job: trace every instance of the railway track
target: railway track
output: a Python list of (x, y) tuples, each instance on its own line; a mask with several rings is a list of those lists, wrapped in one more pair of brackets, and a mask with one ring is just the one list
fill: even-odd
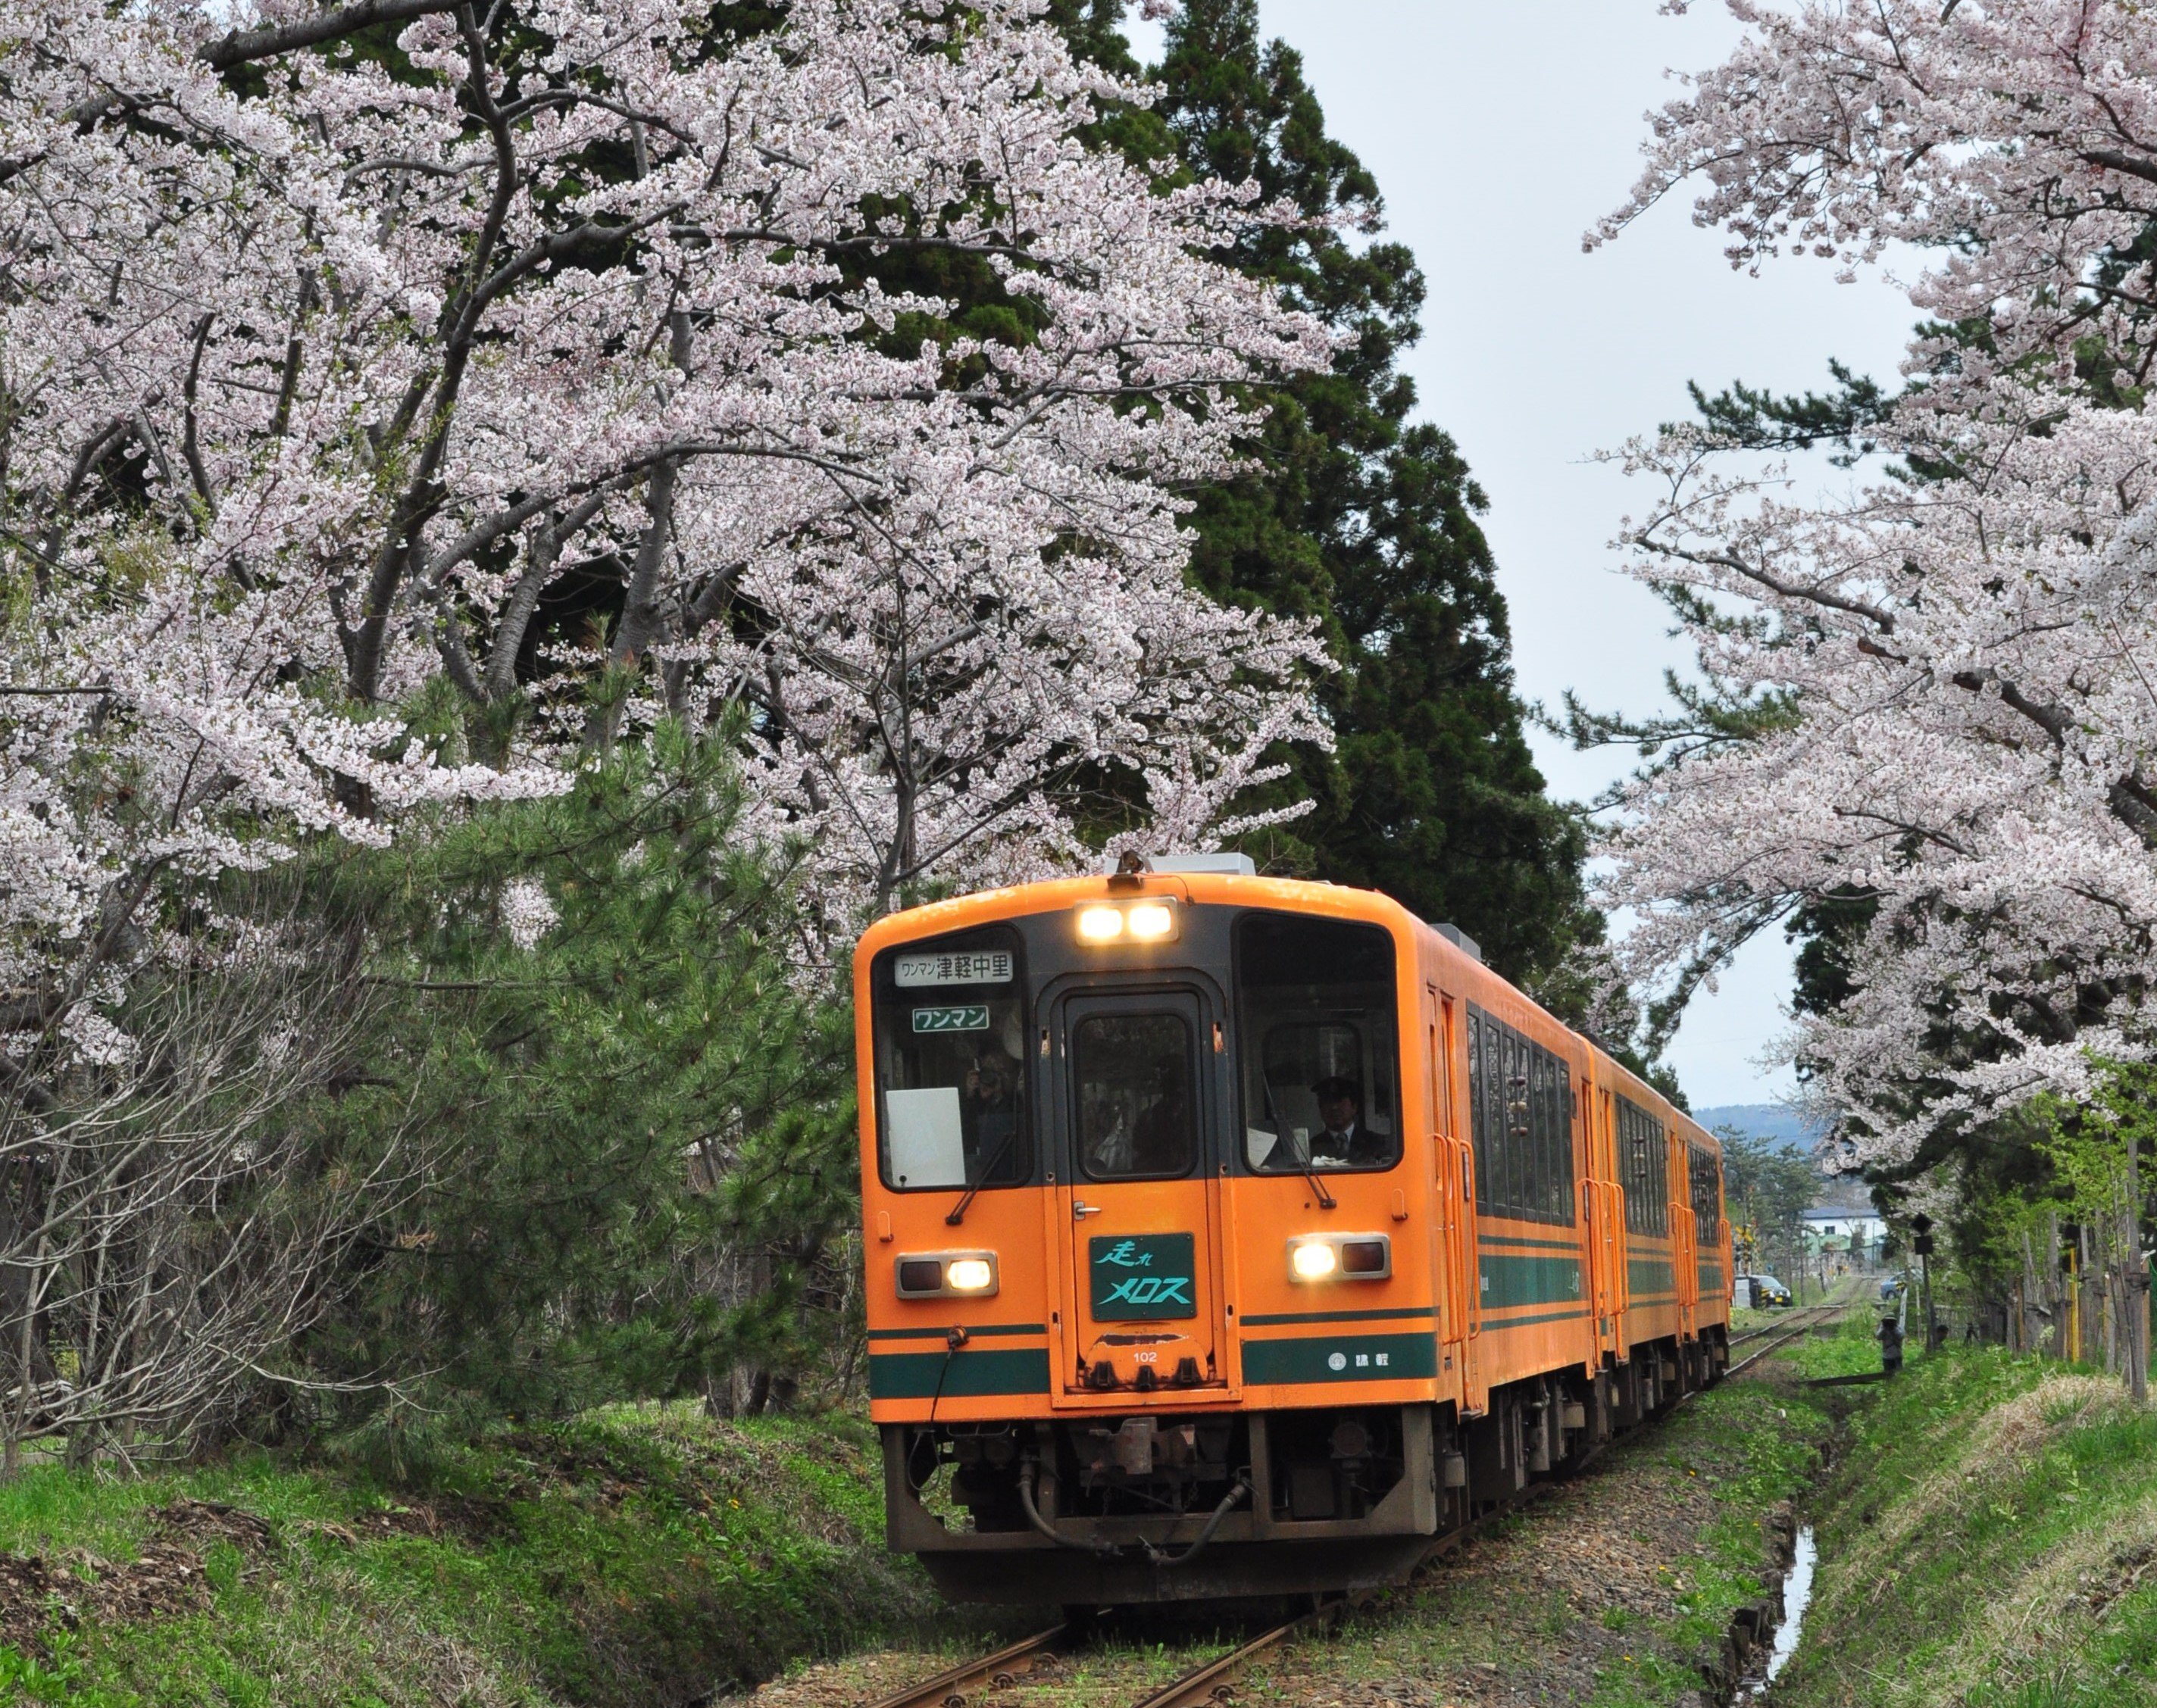
[[(1076, 1633), (1061, 1623), (879, 1699), (865, 1708), (976, 1708), (987, 1693), (1012, 1688), (1029, 1673), (1053, 1664), (1060, 1650)], [(1348, 1609), (1370, 1598), (1372, 1593), (1336, 1597), (1260, 1633), (1226, 1654), (1201, 1664), (1134, 1701), (1131, 1708), (1218, 1708), (1234, 1698), (1230, 1680), (1254, 1658), (1291, 1639), (1331, 1626)], [(1794, 1312), (1789, 1319), (1732, 1337), (1732, 1345), (1764, 1339), (1763, 1344), (1726, 1370), (1724, 1380), (1739, 1376), (1783, 1346), (1848, 1312), (1856, 1301), (1840, 1298)], [(1424, 1561), (1452, 1551), (1488, 1525), (1516, 1514), (1558, 1484), (1532, 1484), (1518, 1499), (1432, 1541)]]
[(984, 1690), (1008, 1688), (1027, 1673), (1053, 1662), (1057, 1645), (1068, 1635), (1068, 1627), (1061, 1623), (984, 1656), (960, 1664), (876, 1701), (870, 1708), (967, 1708)]
[[(877, 1700), (869, 1708), (972, 1708), (986, 1691), (1004, 1690), (1017, 1685), (1027, 1673), (1053, 1664), (1070, 1628), (1058, 1625)], [(1332, 1623), (1355, 1598), (1336, 1597), (1265, 1631), (1224, 1655), (1200, 1664), (1137, 1700), (1132, 1708), (1194, 1708), (1227, 1702), (1233, 1693), (1227, 1680), (1256, 1656), (1295, 1636)]]
[(1784, 1320), (1747, 1331), (1731, 1339), (1732, 1347), (1763, 1339), (1765, 1342), (1732, 1364), (1725, 1373), (1727, 1377), (1737, 1376), (1785, 1345), (1818, 1328), (1839, 1321), (1861, 1301), (1855, 1298), (1838, 1298), (1797, 1311)]

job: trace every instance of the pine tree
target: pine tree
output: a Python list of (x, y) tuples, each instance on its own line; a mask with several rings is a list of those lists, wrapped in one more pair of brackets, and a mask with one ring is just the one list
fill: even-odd
[[(1331, 372), (1279, 391), (1253, 473), (1199, 496), (1193, 574), (1215, 597), (1315, 617), (1341, 668), (1324, 689), (1336, 751), (1300, 753), (1291, 786), (1310, 794), (1317, 809), (1262, 850), (1270, 864), (1388, 892), (1423, 917), (1459, 923), (1506, 976), (1534, 981), (1600, 926), (1581, 901), (1584, 834), (1577, 817), (1549, 800), (1526, 743), (1511, 667), (1509, 620), (1479, 516), (1486, 502), (1452, 438), (1435, 425), (1410, 421), (1417, 393), (1397, 362), (1418, 337), (1426, 284), (1410, 250), (1397, 242), (1356, 243), (1339, 229), (1253, 227), (1226, 257), (1356, 337)], [(1171, 26), (1154, 116), (1166, 123), (1192, 172), (1256, 181), (1264, 193), (1326, 218), (1381, 205), (1376, 181), (1352, 152), (1330, 136), (1297, 53), (1279, 41), (1261, 45), (1255, 0), (1189, 0)], [(1064, 20), (1081, 49), (1114, 64), (1113, 0), (1089, 0)]]

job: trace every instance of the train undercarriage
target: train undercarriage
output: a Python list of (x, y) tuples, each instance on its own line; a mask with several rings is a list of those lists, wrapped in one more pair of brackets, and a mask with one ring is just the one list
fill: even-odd
[(1696, 1340), (1650, 1342), (1597, 1375), (1550, 1372), (1492, 1390), (1483, 1413), (1461, 1420), (1450, 1405), (1346, 1406), (1291, 1411), (1145, 1413), (883, 1428), (889, 1544), (919, 1556), (941, 1589), (957, 1600), (1008, 1603), (1122, 1604), (1297, 1594), (1372, 1587), (1401, 1580), (1442, 1538), (1516, 1500), (1530, 1484), (1577, 1472), (1603, 1444), (1716, 1379), (1728, 1365), (1727, 1340), (1719, 1326)]

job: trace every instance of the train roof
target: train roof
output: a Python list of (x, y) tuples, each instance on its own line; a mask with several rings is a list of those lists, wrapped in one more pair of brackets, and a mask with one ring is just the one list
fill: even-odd
[(1424, 921), (1385, 893), (1315, 880), (1259, 876), (1240, 856), (1171, 860), (1140, 872), (1106, 872), (1040, 880), (945, 898), (888, 914), (868, 927), (857, 944), (856, 978), (864, 998), (869, 961), (885, 948), (1022, 916), (1062, 911), (1110, 897), (1163, 893), (1189, 904), (1260, 906), (1376, 924), (1456, 968), (1464, 990), (1498, 987), (1596, 1060), (1598, 1077), (1685, 1134), (1691, 1142), (1720, 1154), (1720, 1143), (1693, 1119), (1589, 1037), (1567, 1025), (1483, 963), (1479, 947), (1457, 928)]

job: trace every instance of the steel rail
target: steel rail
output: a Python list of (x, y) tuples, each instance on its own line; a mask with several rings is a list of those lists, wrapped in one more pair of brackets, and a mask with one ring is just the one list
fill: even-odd
[(1853, 1302), (1838, 1302), (1814, 1308), (1820, 1314), (1816, 1320), (1777, 1325), (1778, 1336), (1729, 1367), (1724, 1373), (1725, 1380), (1737, 1376), (1825, 1322), (1839, 1320), (1853, 1308)]
[(967, 1693), (977, 1683), (996, 1690), (1010, 1686), (1023, 1674), (1053, 1659), (1053, 1646), (1067, 1633), (1067, 1626), (1059, 1624), (977, 1659), (965, 1662), (877, 1700), (870, 1708), (965, 1708), (975, 1699)]
[(1784, 1320), (1767, 1323), (1731, 1336), (1728, 1344), (1733, 1346), (1763, 1335), (1781, 1334), (1797, 1324), (1800, 1319), (1817, 1320), (1823, 1313), (1846, 1309), (1847, 1301), (1828, 1301), (1816, 1305), (1799, 1308)]
[(1226, 1701), (1231, 1694), (1225, 1680), (1260, 1654), (1310, 1627), (1333, 1623), (1350, 1603), (1346, 1598), (1335, 1599), (1269, 1630), (1224, 1656), (1199, 1666), (1140, 1699), (1132, 1708), (1191, 1708)]

